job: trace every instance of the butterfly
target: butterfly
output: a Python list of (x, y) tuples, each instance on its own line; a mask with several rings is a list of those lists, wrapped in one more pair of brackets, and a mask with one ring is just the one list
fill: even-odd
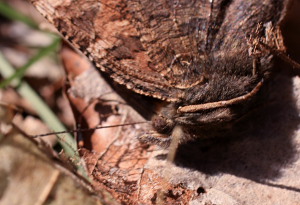
[(141, 136), (140, 140), (165, 146), (169, 145), (172, 138), (177, 137), (180, 143), (198, 137), (199, 130), (222, 129), (245, 114), (255, 106), (266, 81), (270, 78), (273, 71), (275, 59), (278, 55), (284, 53), (285, 49), (280, 27), (285, 17), (289, 1), (281, 1), (203, 0), (79, 0), (62, 1), (57, 6), (50, 1), (30, 0), (38, 9), (59, 31), (74, 46), (79, 49), (102, 71), (108, 74), (116, 82), (123, 85), (137, 93), (159, 99), (166, 103), (153, 118), (152, 122), (153, 130)]

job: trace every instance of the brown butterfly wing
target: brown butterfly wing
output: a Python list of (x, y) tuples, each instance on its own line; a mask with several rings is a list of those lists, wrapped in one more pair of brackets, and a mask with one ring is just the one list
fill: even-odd
[[(203, 25), (209, 15), (207, 9), (205, 9), (208, 4), (201, 1), (189, 1), (178, 3), (171, 1), (125, 1), (107, 0), (103, 1), (91, 0), (79, 0), (75, 1), (61, 1), (59, 5), (51, 5), (51, 1), (32, 1), (36, 6), (58, 29), (68, 40), (85, 54), (89, 56), (102, 71), (109, 73), (112, 78), (119, 83), (124, 84), (135, 92), (169, 101), (178, 101), (182, 97), (184, 89), (191, 86), (196, 83), (201, 82), (201, 72), (198, 66), (202, 64), (204, 57), (199, 55), (198, 47), (205, 39), (203, 32), (199, 32), (198, 27), (202, 28), (206, 32), (207, 27)], [(195, 21), (193, 25), (189, 25), (191, 21)], [(191, 15), (191, 7), (194, 8)]]
[(55, 1), (39, 0), (32, 0), (36, 6), (58, 29), (68, 40), (90, 58), (102, 71), (106, 72), (117, 82), (138, 93), (172, 102), (181, 101), (185, 96), (184, 91), (202, 84), (209, 75), (217, 70), (216, 66), (223, 63), (223, 59), (234, 56), (233, 64), (238, 60), (238, 56), (246, 57), (246, 60), (250, 66), (246, 67), (246, 73), (251, 73), (251, 58), (248, 54), (247, 38), (254, 32), (261, 19), (270, 20), (274, 17), (273, 13), (282, 10), (282, 1), (265, 4), (262, 10), (261, 1), (197, 0), (88, 0), (58, 1), (60, 5), (55, 5)]

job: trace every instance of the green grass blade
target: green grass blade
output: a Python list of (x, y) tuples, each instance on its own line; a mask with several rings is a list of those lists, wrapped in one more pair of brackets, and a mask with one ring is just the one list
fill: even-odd
[(1, 14), (7, 18), (13, 20), (20, 21), (24, 23), (30, 27), (36, 29), (38, 29), (38, 25), (30, 18), (22, 14), (18, 11), (14, 10), (13, 8), (6, 4), (2, 2), (0, 2), (0, 14)]
[(46, 47), (41, 49), (37, 54), (28, 61), (25, 65), (18, 69), (17, 70), (16, 72), (4, 80), (0, 83), (0, 89), (5, 87), (11, 83), (14, 79), (16, 79), (20, 80), (24, 75), (27, 69), (32, 65), (38, 61), (42, 58), (46, 56), (50, 53), (56, 50), (60, 44), (60, 40), (61, 39), (57, 38), (53, 41), (53, 43)]
[[(48, 106), (44, 102), (40, 97), (30, 86), (30, 85), (15, 78), (12, 83), (15, 85), (18, 85), (17, 90), (20, 94), (23, 97), (29, 102), (36, 111), (42, 120), (54, 131), (58, 132), (66, 129), (64, 126)], [(87, 178), (87, 174), (86, 174), (84, 169), (80, 162), (80, 157), (77, 151), (76, 143), (74, 139), (71, 134), (65, 134), (64, 137), (58, 137), (58, 141), (63, 148), (67, 156), (71, 158), (81, 174)], [(11, 66), (0, 52), (0, 71), (1, 75), (5, 77), (10, 76), (15, 72), (15, 69)]]
[[(66, 130), (64, 126), (60, 123), (60, 121), (39, 96), (26, 82), (18, 82), (19, 86), (18, 86), (17, 90), (22, 96), (23, 97), (30, 102), (32, 106), (37, 112), (42, 119), (43, 120), (47, 123), (49, 127), (55, 131), (57, 131)], [(9, 64), (1, 53), (0, 54), (0, 73), (5, 77), (6, 75), (10, 75), (10, 73), (14, 72), (14, 68)], [(74, 140), (72, 136), (70, 135), (65, 138), (65, 141), (69, 144), (67, 145), (66, 146), (65, 142), (60, 142), (65, 149), (66, 149), (68, 153), (73, 154), (74, 154), (72, 150), (69, 150), (71, 145), (72, 149), (76, 149), (76, 145)]]

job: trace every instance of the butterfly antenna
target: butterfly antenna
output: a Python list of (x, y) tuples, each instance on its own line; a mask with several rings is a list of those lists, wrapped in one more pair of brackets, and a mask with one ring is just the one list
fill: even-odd
[(102, 126), (97, 126), (93, 128), (84, 128), (71, 130), (56, 132), (52, 132), (36, 135), (28, 135), (33, 138), (43, 137), (51, 135), (56, 135), (69, 133), (86, 132), (95, 130), (99, 129), (112, 128), (116, 127), (127, 126), (139, 124), (151, 123), (151, 121), (143, 121), (141, 122), (137, 122), (121, 124), (114, 125)]

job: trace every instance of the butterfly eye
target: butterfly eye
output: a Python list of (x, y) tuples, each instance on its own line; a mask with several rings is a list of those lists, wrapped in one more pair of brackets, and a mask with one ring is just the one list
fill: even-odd
[(174, 127), (174, 123), (173, 120), (167, 118), (162, 116), (155, 116), (152, 120), (152, 124), (156, 131), (163, 134), (167, 134), (171, 132)]

